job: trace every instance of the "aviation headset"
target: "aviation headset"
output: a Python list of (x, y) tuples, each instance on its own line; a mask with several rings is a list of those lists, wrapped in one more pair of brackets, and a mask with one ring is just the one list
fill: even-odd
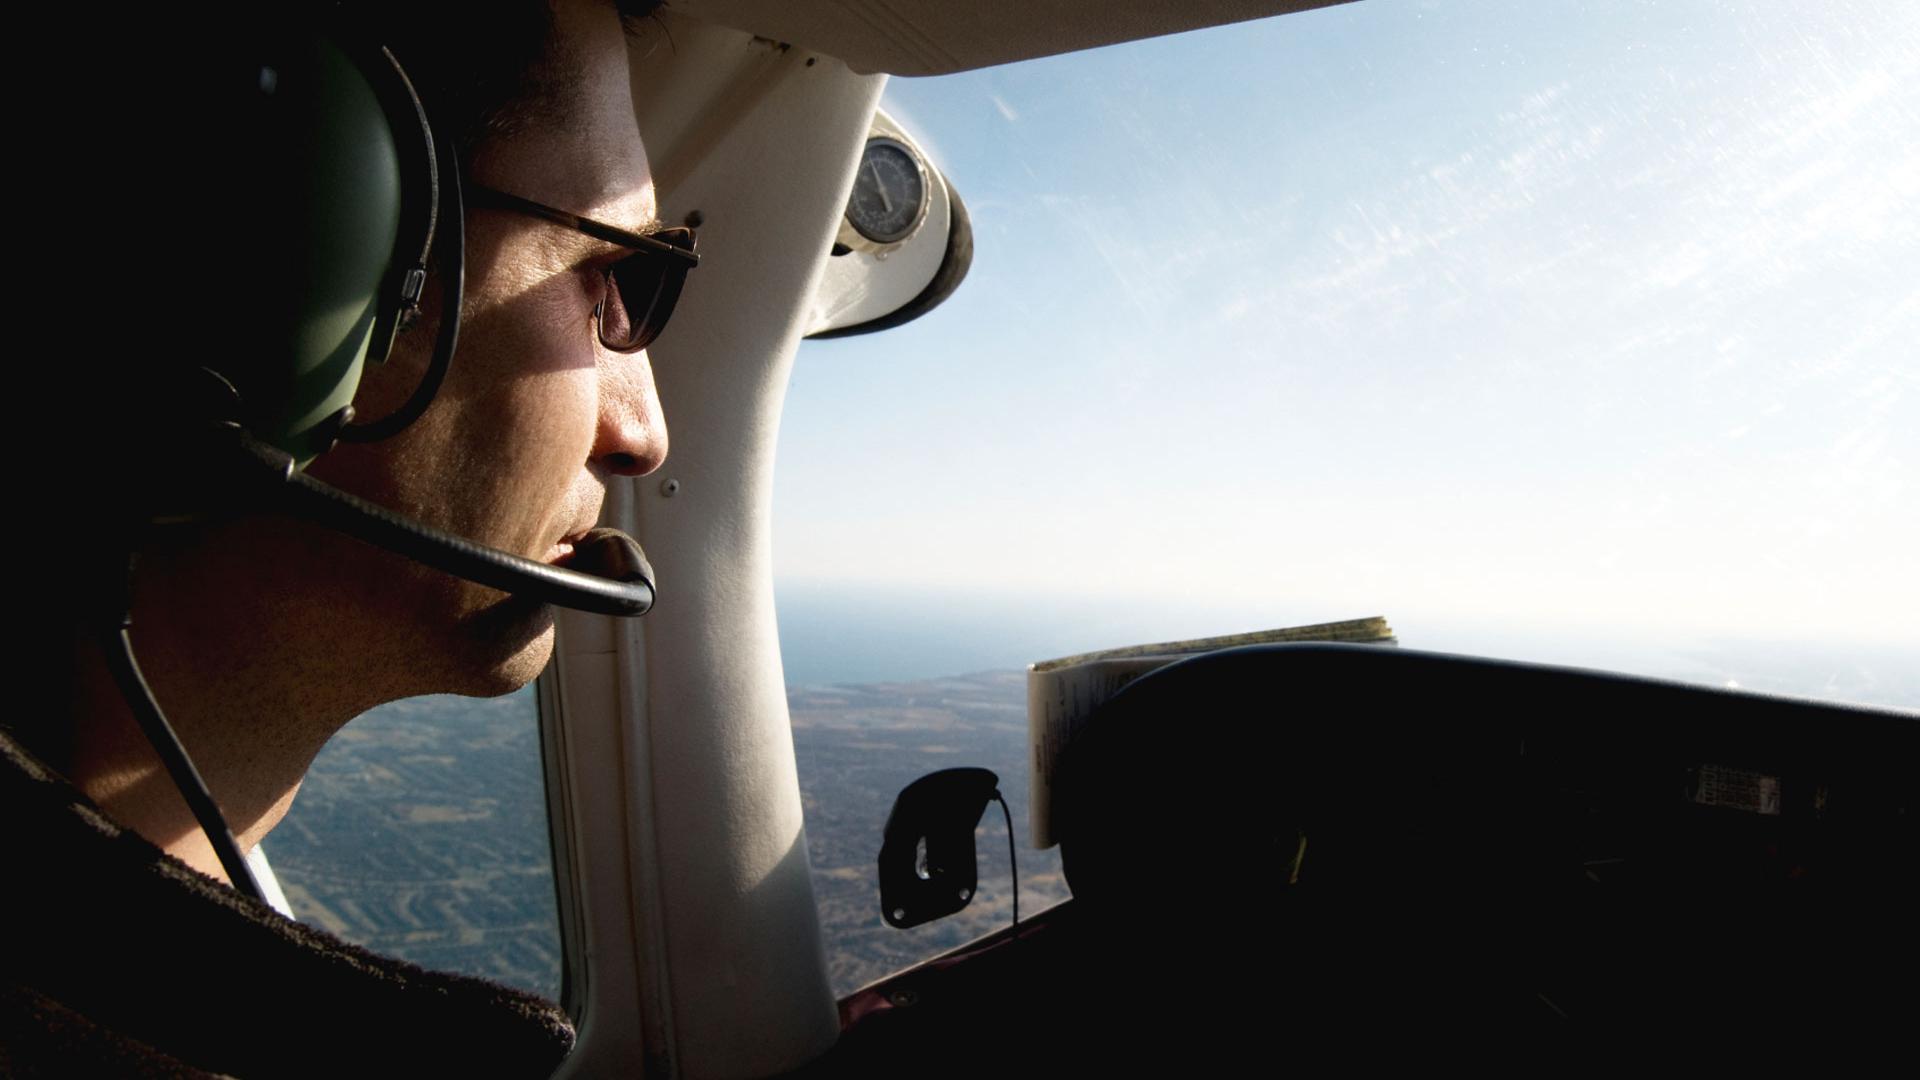
[[(102, 617), (107, 657), (124, 696), (206, 832), (236, 889), (262, 896), (224, 820), (139, 672), (128, 636), (132, 567), (143, 536), (167, 524), (235, 514), (278, 513), (342, 532), (455, 576), (509, 593), (594, 613), (638, 617), (654, 603), (653, 574), (636, 542), (614, 529), (597, 529), (577, 545), (573, 569), (555, 567), (472, 542), (377, 506), (308, 476), (304, 467), (339, 441), (371, 442), (399, 433), (426, 410), (445, 376), (457, 344), (464, 261), (459, 163), (445, 131), (437, 138), (414, 86), (389, 50), (269, 24), (244, 68), (229, 67), (222, 77), (246, 79), (242, 95), (220, 86), (217, 101), (244, 102), (212, 138), (227, 140), (218, 155), (236, 162), (242, 220), (270, 255), (229, 285), (238, 299), (236, 345), (190, 359), (135, 363), (136, 427), (159, 446), (164, 467), (145, 474), (112, 543), (127, 574), (104, 591)], [(439, 330), (424, 375), (405, 402), (387, 416), (356, 420), (352, 403), (367, 365), (385, 363), (397, 335), (420, 318), (430, 261), (439, 276)]]

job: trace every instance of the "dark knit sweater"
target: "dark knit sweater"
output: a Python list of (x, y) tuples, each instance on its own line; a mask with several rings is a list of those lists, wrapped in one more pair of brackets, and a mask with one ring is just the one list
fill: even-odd
[(543, 999), (473, 978), (432, 972), (355, 947), (281, 915), (192, 870), (115, 822), (0, 730), (0, 823), (7, 831), (7, 875), (0, 893), (6, 940), (0, 948), (0, 1076), (363, 1076), (416, 1075), (545, 1077), (555, 1069), (572, 1044), (573, 1030), (565, 1013)]

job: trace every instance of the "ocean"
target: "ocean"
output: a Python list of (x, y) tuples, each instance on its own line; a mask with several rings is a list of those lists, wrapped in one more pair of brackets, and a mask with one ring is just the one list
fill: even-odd
[(1639, 628), (1508, 622), (1443, 613), (1316, 609), (1264, 603), (1202, 603), (1143, 587), (1136, 593), (1106, 597), (1005, 595), (992, 592), (782, 583), (775, 592), (785, 677), (788, 687), (873, 683), (1022, 669), (1031, 662), (1106, 648), (1381, 615), (1394, 627), (1401, 647), (1612, 671), (1714, 686), (1920, 710), (1920, 638), (1898, 641), (1816, 639), (1787, 633), (1689, 634), (1650, 623)]

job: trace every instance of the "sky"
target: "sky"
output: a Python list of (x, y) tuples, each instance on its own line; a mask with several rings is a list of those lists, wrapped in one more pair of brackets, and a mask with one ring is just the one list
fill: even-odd
[[(952, 76), (889, 82), (883, 105), (928, 151), (972, 211), (977, 253), (969, 279), (941, 309), (885, 334), (802, 345), (789, 390), (776, 472), (774, 562), (780, 595), (894, 595), (1026, 608), (1122, 611), (1129, 638), (1387, 614), (1406, 640), (1445, 648), (1488, 626), (1570, 640), (1728, 637), (1856, 643), (1920, 663), (1920, 5), (1904, 1), (1726, 4), (1369, 2)], [(1063, 640), (1059, 653), (1127, 641)]]

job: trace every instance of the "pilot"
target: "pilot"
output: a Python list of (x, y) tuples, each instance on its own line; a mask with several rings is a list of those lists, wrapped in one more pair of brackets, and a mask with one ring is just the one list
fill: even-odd
[[(0, 1028), (0, 1074), (348, 1074), (547, 1075), (572, 1043), (569, 1019), (551, 1003), (476, 980), (430, 973), (347, 946), (232, 890), (215, 847), (137, 723), (126, 686), (94, 638), (73, 634), (69, 709), (0, 730), (5, 820), (14, 834)], [(667, 429), (642, 340), (665, 313), (632, 311), (610, 269), (636, 252), (609, 236), (656, 233), (658, 207), (631, 95), (625, 21), (645, 15), (601, 0), (560, 0), (478, 18), (456, 4), (420, 3), (380, 16), (383, 41), (406, 68), (433, 123), (454, 133), (466, 190), (464, 291), (457, 353), (429, 408), (393, 438), (331, 448), (306, 470), (312, 477), (426, 525), (538, 563), (565, 567), (596, 520), (609, 482), (654, 471), (667, 454)], [(374, 705), (424, 693), (505, 694), (536, 677), (553, 648), (550, 606), (461, 579), (341, 533), (276, 515), (238, 515), (158, 534), (140, 549), (129, 602), (137, 664), (243, 851), (254, 848), (286, 813), (314, 756), (344, 723)], [(357, 387), (356, 414), (390, 415), (420, 384), (442, 323), (438, 265), (422, 293), (423, 313)]]

